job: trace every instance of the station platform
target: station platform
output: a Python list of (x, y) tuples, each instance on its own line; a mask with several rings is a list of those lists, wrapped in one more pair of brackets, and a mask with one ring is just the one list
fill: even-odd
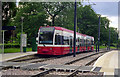
[[(120, 50), (113, 50), (104, 54), (104, 55), (98, 58), (94, 65), (93, 65), (94, 67), (101, 67), (100, 72), (104, 72), (104, 75), (112, 75), (113, 76), (116, 75), (116, 73), (117, 73), (117, 75), (120, 74), (118, 71), (114, 71), (120, 69), (120, 60), (119, 59), (120, 59)], [(117, 73), (118, 72), (118, 73)]]
[(4, 62), (12, 59), (19, 58), (25, 56), (37, 54), (37, 52), (33, 52), (31, 51), (29, 52), (25, 52), (13, 53), (8, 53), (0, 54), (0, 62)]

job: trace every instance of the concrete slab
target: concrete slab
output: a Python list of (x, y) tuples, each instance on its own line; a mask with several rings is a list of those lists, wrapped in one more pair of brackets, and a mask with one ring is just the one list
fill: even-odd
[(52, 69), (61, 70), (59, 69), (64, 70), (71, 70), (69, 71), (73, 70), (77, 70), (76, 69), (80, 71), (92, 71), (90, 70), (94, 67), (84, 66), (78, 66), (66, 65), (48, 65), (41, 67), (47, 69)]
[(9, 66), (14, 67), (18, 67), (28, 65), (33, 64), (31, 63), (26, 63), (14, 62), (3, 62), (1, 66), (0, 67), (11, 67)]
[(42, 68), (46, 68), (51, 69), (56, 68), (60, 68), (64, 65), (45, 65), (47, 66), (43, 66)]
[(1, 56), (2, 54), (2, 58), (0, 58), (0, 62), (4, 62), (12, 59), (19, 58), (24, 56), (37, 54), (37, 52), (28, 52), (24, 53), (10, 53), (0, 54)]
[(116, 50), (113, 50), (113, 51), (105, 53), (103, 56), (99, 57), (93, 66), (96, 67), (101, 67), (100, 72), (106, 72), (103, 74), (108, 75), (114, 75), (114, 72), (115, 68), (120, 68), (119, 65), (120, 67), (120, 63), (118, 63), (119, 59), (118, 61), (118, 55), (120, 55), (120, 51)]
[(80, 67), (81, 66), (73, 66), (69, 65), (65, 65), (61, 68), (67, 69), (71, 69), (74, 70)]
[(85, 66), (81, 66), (79, 69), (79, 71), (92, 71), (90, 70), (94, 67)]
[(1, 68), (2, 67), (7, 66), (11, 66), (19, 64), (20, 63), (12, 62), (2, 62)]
[(28, 70), (32, 70), (39, 69), (39, 67), (46, 65), (48, 64), (35, 63), (35, 64), (28, 65), (20, 67), (22, 69), (26, 70), (27, 69)]

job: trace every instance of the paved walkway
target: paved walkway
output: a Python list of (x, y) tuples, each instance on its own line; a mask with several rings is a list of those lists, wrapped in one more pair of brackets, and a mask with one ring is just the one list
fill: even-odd
[(115, 69), (120, 69), (120, 60), (119, 62), (120, 56), (120, 51), (116, 50), (114, 50), (105, 54), (99, 58), (98, 59), (95, 63), (94, 66), (97, 67), (102, 67), (100, 71), (100, 72), (104, 72), (104, 75), (113, 75), (114, 77), (115, 73)]
[(29, 55), (36, 54), (38, 52), (28, 52), (24, 53), (10, 53), (0, 54), (0, 62), (2, 62), (16, 58), (17, 58)]

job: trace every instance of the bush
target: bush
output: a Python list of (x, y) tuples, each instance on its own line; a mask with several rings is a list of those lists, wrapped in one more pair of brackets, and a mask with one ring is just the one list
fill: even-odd
[[(20, 48), (20, 44), (6, 44), (5, 43), (4, 48)], [(29, 45), (28, 43), (27, 47), (31, 47), (30, 43)]]
[(18, 44), (12, 44), (14, 45), (10, 44), (12, 45), (8, 44), (5, 44), (4, 47), (7, 48), (19, 48), (21, 46)]

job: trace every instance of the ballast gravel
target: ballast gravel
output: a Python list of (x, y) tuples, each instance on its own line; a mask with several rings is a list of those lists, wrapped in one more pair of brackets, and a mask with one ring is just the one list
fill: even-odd
[(39, 70), (27, 70), (15, 69), (6, 69), (8, 70), (3, 70), (1, 71), (2, 75), (35, 75), (43, 71)]

